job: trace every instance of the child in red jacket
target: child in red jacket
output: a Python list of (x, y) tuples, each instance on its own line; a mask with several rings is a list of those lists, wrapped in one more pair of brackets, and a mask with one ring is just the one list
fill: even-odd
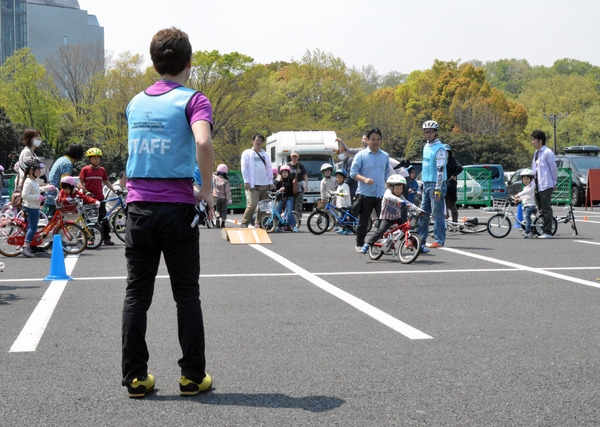
[(62, 206), (61, 212), (66, 213), (73, 213), (77, 211), (77, 206), (78, 202), (76, 198), (79, 197), (86, 204), (95, 204), (96, 208), (100, 206), (100, 202), (93, 198), (88, 196), (83, 193), (76, 190), (78, 182), (77, 178), (70, 176), (64, 176), (61, 180), (61, 185), (60, 183), (61, 190), (57, 200), (58, 204)]

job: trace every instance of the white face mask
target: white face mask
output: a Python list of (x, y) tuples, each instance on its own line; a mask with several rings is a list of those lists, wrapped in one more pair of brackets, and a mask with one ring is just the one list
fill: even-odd
[(344, 153), (340, 153), (339, 155), (338, 153), (338, 158), (340, 161), (344, 161), (346, 158), (346, 154)]
[(33, 144), (35, 147), (39, 147), (41, 145), (42, 141), (41, 139), (35, 139), (33, 140)]

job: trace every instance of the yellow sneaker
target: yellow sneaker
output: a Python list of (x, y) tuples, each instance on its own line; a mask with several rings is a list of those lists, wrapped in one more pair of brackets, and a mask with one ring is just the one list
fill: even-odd
[(199, 384), (192, 381), (183, 376), (181, 376), (179, 385), (180, 389), (180, 394), (183, 396), (191, 396), (199, 394), (201, 392), (206, 392), (212, 390), (212, 380), (210, 375), (206, 374), (201, 383)]
[(146, 379), (141, 381), (136, 378), (127, 386), (130, 398), (141, 398), (154, 389), (155, 382), (154, 375), (148, 374)]

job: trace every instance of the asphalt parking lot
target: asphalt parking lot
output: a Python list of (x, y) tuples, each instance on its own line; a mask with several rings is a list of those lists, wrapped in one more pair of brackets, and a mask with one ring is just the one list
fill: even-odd
[[(303, 224), (299, 233), (270, 234), (272, 245), (230, 245), (217, 230), (201, 228), (201, 293), (206, 327), (207, 371), (214, 379), (213, 392), (188, 399), (178, 396), (178, 347), (175, 311), (165, 265), (161, 265), (148, 327), (150, 370), (157, 379), (156, 391), (142, 400), (130, 400), (120, 382), (120, 318), (126, 275), (123, 244), (102, 248), (65, 260), (74, 280), (64, 283), (41, 281), (49, 272), (50, 256), (3, 258), (5, 269), (0, 275), (0, 425), (310, 425), (600, 425), (600, 315), (600, 262), (600, 207), (593, 211), (576, 210), (579, 236), (573, 236), (570, 226), (561, 224), (555, 239), (524, 239), (516, 228), (505, 239), (494, 239), (488, 233), (448, 235), (445, 247), (422, 256), (408, 266), (387, 255), (377, 262), (354, 251), (354, 237), (329, 233), (314, 237)], [(459, 217), (486, 219), (491, 215), (481, 210), (461, 210)], [(234, 228), (241, 215), (232, 215), (229, 222)]]

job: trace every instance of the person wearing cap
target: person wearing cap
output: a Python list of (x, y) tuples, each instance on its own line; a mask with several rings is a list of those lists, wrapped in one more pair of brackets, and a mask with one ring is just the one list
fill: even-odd
[(354, 200), (355, 194), (358, 186), (358, 182), (351, 178), (350, 173), (353, 160), (354, 156), (360, 152), (368, 147), (368, 143), (367, 132), (363, 132), (361, 140), (362, 147), (358, 148), (349, 148), (344, 142), (341, 138), (335, 138), (339, 145), (339, 149), (338, 158), (342, 163), (342, 168), (347, 172), (348, 176), (346, 179), (346, 183), (348, 184), (350, 191), (350, 196), (351, 200)]
[(391, 174), (392, 169), (390, 167), (388, 153), (380, 149), (381, 141), (381, 131), (377, 128), (373, 128), (367, 133), (368, 143), (368, 149), (363, 150), (355, 155), (352, 165), (350, 174), (352, 178), (358, 182), (357, 195), (356, 201), (359, 218), (357, 229), (355, 250), (360, 253), (364, 244), (367, 231), (368, 221), (374, 208), (379, 219), (381, 211), (381, 204), (386, 188), (386, 180)]
[(294, 196), (294, 210), (300, 215), (302, 215), (303, 196), (305, 191), (308, 189), (308, 177), (305, 166), (299, 162), (299, 153), (297, 149), (293, 149), (291, 153), (291, 161), (287, 163), (291, 170), (290, 176), (297, 182), (298, 192)]
[[(444, 199), (447, 185), (446, 183), (447, 177), (446, 162), (447, 156), (446, 151), (438, 136), (438, 123), (432, 120), (426, 120), (422, 126), (427, 143), (425, 145), (423, 151), (423, 167), (422, 172), (423, 188), (423, 192), (421, 204), (421, 209), (434, 218), (434, 242), (429, 246), (435, 248), (442, 247), (445, 242), (446, 228)], [(423, 254), (430, 251), (425, 247), (427, 238), (429, 231), (429, 216), (421, 219), (420, 227), (418, 232), (421, 238), (422, 250)]]
[(242, 219), (241, 228), (247, 228), (253, 217), (260, 200), (268, 199), (268, 195), (269, 189), (274, 189), (272, 170), (272, 165), (269, 157), (262, 147), (266, 138), (261, 134), (255, 134), (252, 139), (252, 148), (244, 150), (241, 156), (241, 167), (248, 203)]
[(456, 206), (457, 198), (457, 177), (464, 169), (453, 154), (450, 145), (444, 143), (444, 147), (447, 153), (448, 158), (446, 167), (448, 179), (447, 180), (447, 190), (445, 198), (447, 211), (446, 217), (451, 216), (453, 222), (458, 222), (458, 210)]

